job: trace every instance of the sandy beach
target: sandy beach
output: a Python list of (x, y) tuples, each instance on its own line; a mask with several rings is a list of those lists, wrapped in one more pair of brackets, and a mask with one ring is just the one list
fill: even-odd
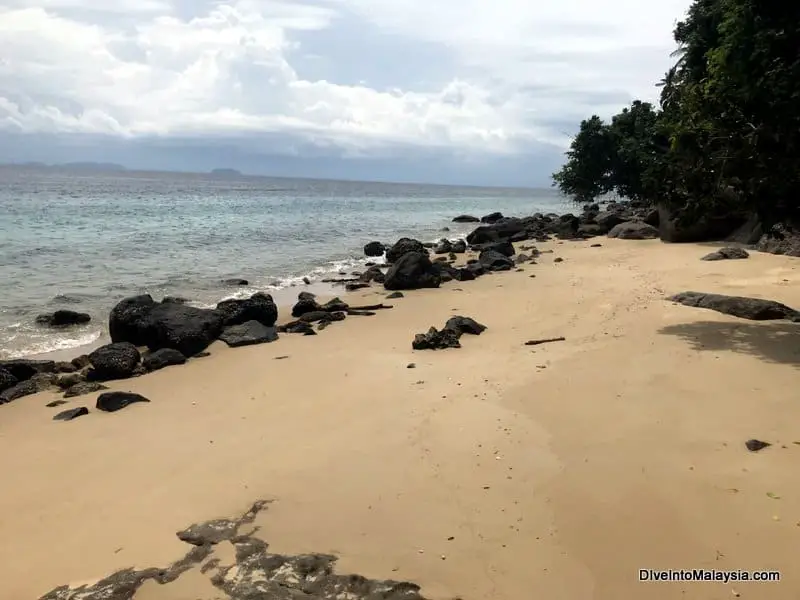
[[(795, 599), (800, 597), (800, 577), (791, 569), (800, 540), (800, 404), (800, 325), (788, 322), (753, 322), (665, 301), (667, 295), (688, 290), (767, 298), (800, 308), (799, 259), (752, 252), (748, 260), (702, 262), (709, 246), (600, 239), (536, 244), (545, 253), (521, 272), (499, 273), (387, 301), (381, 286), (348, 296), (366, 304), (384, 301), (395, 306), (372, 317), (350, 317), (315, 336), (284, 335), (275, 343), (231, 349), (216, 341), (210, 356), (134, 379), (109, 383), (111, 389), (137, 392), (153, 400), (113, 414), (95, 412), (69, 423), (51, 421), (53, 392), (26, 397), (0, 407), (0, 470), (5, 476), (0, 503), (0, 598), (34, 600), (57, 586), (95, 581), (123, 568), (166, 567), (189, 549), (174, 533), (198, 521), (242, 515), (256, 500), (272, 500), (252, 522), (273, 553), (329, 553), (337, 556), (336, 572), (417, 583), (426, 599), (551, 599)], [(639, 569), (781, 570), (781, 583), (639, 582)], [(197, 567), (164, 586), (148, 580), (134, 595), (135, 600), (228, 600)], [(470, 316), (489, 328), (480, 336), (463, 336), (460, 350), (412, 351), (412, 338), (454, 315)], [(232, 561), (230, 541), (214, 549), (222, 565)], [(750, 437), (773, 445), (755, 454), (744, 447)], [(69, 405), (93, 408), (96, 394), (73, 399)], [(526, 347), (527, 340), (562, 336), (565, 341)]]

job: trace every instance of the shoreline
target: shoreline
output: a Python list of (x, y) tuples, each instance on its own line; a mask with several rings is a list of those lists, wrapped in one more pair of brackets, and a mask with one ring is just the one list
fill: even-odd
[[(96, 581), (122, 568), (168, 567), (188, 550), (173, 533), (214, 518), (239, 518), (256, 500), (271, 500), (246, 529), (289, 562), (304, 554), (334, 554), (336, 574), (414, 582), (430, 600), (514, 600), (532, 594), (562, 598), (646, 597), (669, 600), (700, 590), (695, 583), (643, 584), (636, 579), (639, 568), (780, 569), (781, 584), (707, 584), (707, 598), (747, 597), (796, 598), (800, 580), (791, 575), (791, 558), (800, 522), (800, 487), (795, 477), (798, 408), (794, 396), (800, 359), (796, 351), (800, 325), (783, 321), (756, 322), (669, 302), (666, 296), (688, 290), (765, 298), (800, 307), (800, 268), (791, 257), (753, 253), (746, 260), (702, 261), (710, 246), (595, 238), (577, 241), (517, 242), (516, 247), (536, 245), (542, 252), (534, 263), (433, 289), (412, 290), (373, 317), (351, 316), (313, 337), (285, 334), (277, 342), (233, 349), (214, 341), (209, 357), (138, 377), (108, 382), (110, 390), (137, 392), (152, 400), (111, 415), (95, 412), (69, 423), (54, 423), (43, 404), (55, 396), (47, 391), (0, 407), (0, 468), (16, 475), (15, 484), (0, 500), (0, 510), (16, 517), (0, 525), (6, 540), (26, 539), (25, 552), (9, 544), (0, 550), (0, 561), (11, 575), (2, 583), (9, 598), (34, 598), (60, 585)], [(169, 584), (145, 581), (132, 600), (228, 599), (209, 579), (248, 571), (234, 556), (234, 542), (215, 544), (207, 574), (199, 562)], [(457, 315), (471, 317), (489, 328), (479, 335), (463, 335), (458, 350), (411, 350), (414, 336)], [(341, 296), (352, 305), (381, 302), (389, 292), (378, 286)], [(747, 452), (744, 441), (754, 437), (773, 444), (759, 453)], [(93, 406), (94, 394), (73, 399), (69, 406)], [(526, 341), (560, 337), (565, 340), (527, 347)]]

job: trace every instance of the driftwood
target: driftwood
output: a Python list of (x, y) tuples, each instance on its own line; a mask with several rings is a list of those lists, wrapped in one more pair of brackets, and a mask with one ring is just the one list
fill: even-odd
[(352, 309), (348, 309), (346, 312), (348, 316), (373, 316), (378, 313), (372, 311)]
[(321, 283), (343, 284), (348, 283), (361, 282), (360, 278), (356, 277), (357, 278), (333, 278), (323, 279)]
[(561, 341), (565, 341), (567, 339), (564, 337), (557, 337), (555, 338), (550, 338), (531, 340), (525, 342), (525, 346), (533, 346), (548, 343)]
[(371, 311), (375, 310), (390, 309), (394, 307), (391, 305), (378, 304), (376, 305), (353, 306), (349, 307), (349, 310), (358, 311)]

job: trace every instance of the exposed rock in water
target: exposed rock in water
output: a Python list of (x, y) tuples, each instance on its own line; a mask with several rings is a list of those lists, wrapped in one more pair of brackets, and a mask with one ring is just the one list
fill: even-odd
[(39, 325), (54, 328), (59, 328), (83, 324), (90, 322), (92, 317), (88, 314), (69, 310), (56, 310), (55, 312), (42, 314), (36, 317), (36, 323)]
[(427, 255), (427, 250), (422, 242), (409, 238), (402, 238), (386, 251), (386, 260), (391, 263), (395, 263), (404, 255), (411, 252), (424, 254)]
[(754, 298), (693, 292), (689, 291), (670, 296), (668, 300), (687, 306), (708, 309), (740, 318), (759, 321), (768, 320), (777, 320), (786, 319), (800, 322), (800, 312), (776, 301)]
[(272, 342), (278, 339), (277, 329), (274, 327), (268, 327), (257, 321), (253, 320), (242, 324), (227, 327), (220, 336), (220, 340), (224, 341), (229, 347), (238, 347), (266, 343)]
[(0, 360), (0, 369), (4, 369), (19, 381), (27, 380), (39, 373), (53, 373), (55, 370), (55, 362), (46, 360), (16, 359)]
[(386, 249), (383, 243), (376, 241), (371, 241), (365, 245), (363, 250), (366, 257), (379, 257), (383, 255)]
[(145, 402), (149, 404), (150, 400), (139, 394), (129, 392), (114, 391), (101, 393), (98, 397), (96, 404), (96, 409), (107, 412), (115, 412), (134, 403)]
[(249, 281), (245, 279), (235, 278), (227, 279), (222, 281), (223, 284), (229, 286), (245, 286), (249, 285)]
[(142, 364), (147, 371), (154, 371), (159, 370), (168, 366), (181, 365), (187, 363), (187, 358), (179, 351), (172, 348), (163, 348), (147, 354), (142, 358)]
[(505, 218), (502, 213), (498, 212), (494, 212), (484, 216), (480, 220), (482, 223), (493, 224)]
[(75, 384), (67, 389), (66, 390), (63, 395), (64, 398), (70, 398), (88, 394), (108, 389), (106, 386), (98, 382), (91, 381), (89, 382), (80, 382)]
[(412, 251), (403, 254), (390, 268), (385, 279), (384, 288), (390, 291), (440, 287), (441, 279), (438, 269), (434, 266), (425, 252)]
[(453, 218), (451, 222), (460, 223), (467, 223), (480, 222), (480, 218), (470, 215), (460, 215)]
[(223, 311), (207, 310), (174, 303), (156, 303), (149, 294), (123, 299), (112, 309), (109, 319), (109, 331), (113, 342), (129, 342), (137, 346), (147, 346), (152, 352), (161, 348), (175, 348), (187, 357), (192, 356), (204, 350), (217, 338), (223, 327), (223, 322), (226, 317), (237, 317), (243, 310), (230, 308), (233, 315)]
[(701, 260), (710, 261), (744, 259), (749, 258), (749, 254), (745, 249), (737, 247), (725, 247), (702, 257)]
[[(268, 543), (249, 534), (243, 536), (240, 531), (244, 525), (252, 524), (259, 512), (265, 509), (267, 502), (259, 501), (246, 513), (237, 519), (221, 519), (193, 525), (176, 535), (191, 545), (191, 549), (184, 557), (165, 568), (123, 569), (93, 584), (86, 584), (73, 588), (65, 585), (51, 591), (38, 600), (134, 600), (139, 589), (144, 583), (151, 580), (162, 585), (169, 585), (186, 571), (193, 570), (200, 576), (206, 576), (219, 591), (218, 595), (234, 600), (289, 600), (303, 598), (312, 600), (426, 600), (420, 593), (420, 587), (412, 583), (389, 580), (375, 580), (352, 574), (335, 574), (336, 556), (324, 554), (281, 555), (270, 553)], [(234, 548), (233, 564), (223, 564), (215, 555), (215, 547), (222, 542), (229, 542)], [(166, 594), (172, 598), (172, 593), (167, 589)]]
[(613, 238), (629, 240), (638, 240), (655, 239), (659, 237), (659, 230), (652, 226), (646, 223), (637, 221), (628, 221), (630, 222), (621, 223), (613, 227), (607, 234), (609, 238)]
[(38, 373), (29, 379), (21, 381), (0, 392), (0, 404), (5, 404), (26, 396), (38, 393), (47, 389), (54, 383), (55, 375), (51, 373)]
[(90, 353), (89, 359), (93, 368), (90, 372), (91, 378), (96, 381), (130, 378), (141, 359), (139, 351), (131, 342), (118, 342), (105, 345)]
[(166, 296), (162, 298), (162, 303), (187, 304), (188, 300), (187, 298), (173, 296)]
[(278, 316), (278, 309), (271, 295), (259, 292), (246, 299), (233, 299), (220, 302), (217, 306), (217, 310), (224, 315), (223, 326), (228, 326), (241, 324), (253, 320), (257, 321), (268, 327), (274, 326)]
[(485, 270), (492, 271), (506, 271), (511, 269), (514, 265), (513, 260), (507, 256), (498, 252), (495, 250), (485, 250), (480, 253), (478, 261)]
[(65, 421), (69, 421), (81, 416), (89, 414), (88, 408), (84, 407), (78, 407), (76, 408), (68, 409), (57, 414), (53, 416), (53, 420)]

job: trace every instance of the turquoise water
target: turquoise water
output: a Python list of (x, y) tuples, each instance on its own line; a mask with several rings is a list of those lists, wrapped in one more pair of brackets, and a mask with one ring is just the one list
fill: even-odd
[[(74, 173), (0, 167), (0, 279), (5, 283), (0, 298), (0, 357), (21, 356), (86, 345), (99, 340), (108, 312), (117, 300), (136, 293), (183, 296), (202, 306), (215, 304), (220, 299), (264, 290), (272, 292), (299, 284), (304, 276), (316, 281), (364, 264), (363, 245), (370, 240), (393, 241), (406, 234), (424, 240), (462, 236), (475, 226), (451, 224), (452, 217), (464, 213), (480, 216), (497, 210), (515, 216), (563, 210), (563, 199), (550, 190), (460, 187), (243, 177), (223, 179), (194, 174), (154, 173)], [(93, 322), (81, 328), (55, 332), (35, 326), (36, 314), (64, 307), (92, 314)], [(220, 282), (233, 276), (248, 279), (251, 285), (241, 289), (227, 287)]]

